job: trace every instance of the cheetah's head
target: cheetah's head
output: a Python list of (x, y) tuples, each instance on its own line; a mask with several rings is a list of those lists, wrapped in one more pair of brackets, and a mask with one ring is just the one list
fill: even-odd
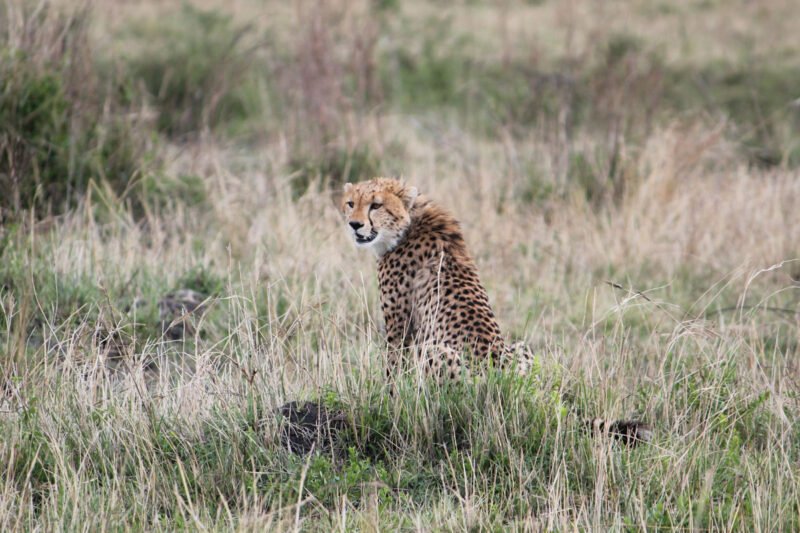
[(418, 192), (416, 188), (408, 186), (400, 180), (392, 178), (373, 178), (373, 179), (355, 184), (346, 183), (342, 200), (342, 210), (348, 225), (348, 230), (352, 235), (357, 246), (369, 248), (379, 257), (393, 249), (404, 235), (410, 223), (410, 211)]

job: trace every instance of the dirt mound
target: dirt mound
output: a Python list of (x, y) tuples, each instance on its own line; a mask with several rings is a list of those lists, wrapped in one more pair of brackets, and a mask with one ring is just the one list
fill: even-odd
[(278, 410), (285, 420), (280, 435), (281, 443), (292, 452), (303, 455), (310, 453), (313, 449), (322, 450), (328, 450), (337, 448), (338, 434), (349, 425), (344, 411), (329, 409), (320, 401), (312, 401), (300, 402), (292, 401), (283, 405)]

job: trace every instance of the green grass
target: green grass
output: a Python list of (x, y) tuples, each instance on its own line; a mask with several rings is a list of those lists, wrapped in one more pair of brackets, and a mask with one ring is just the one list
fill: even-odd
[[(271, 411), (283, 395), (261, 379), (243, 385), (241, 397), (224, 399), (193, 421), (162, 403), (130, 390), (121, 394), (108, 384), (99, 385), (91, 405), (86, 404), (86, 381), (98, 378), (88, 366), (63, 365), (55, 382), (45, 369), (14, 381), (13, 392), (26, 400), (15, 419), (3, 421), (5, 493), (23, 505), (24, 513), (6, 514), (19, 528), (44, 523), (66, 528), (102, 517), (122, 519), (128, 526), (168, 530), (174, 527), (241, 526), (242, 512), (276, 512), (274, 519), (288, 527), (296, 517), (311, 528), (354, 527), (374, 508), (380, 528), (411, 526), (415, 512), (432, 513), (438, 506), (455, 507), (447, 524), (486, 528), (565, 520), (551, 515), (557, 506), (585, 527), (637, 527), (748, 529), (778, 525), (790, 529), (797, 525), (797, 500), (787, 463), (796, 460), (800, 436), (783, 416), (792, 416), (772, 403), (769, 391), (752, 384), (735, 353), (721, 362), (705, 361), (711, 354), (687, 349), (680, 343), (665, 361), (663, 374), (638, 396), (647, 413), (658, 419), (659, 435), (652, 444), (631, 449), (603, 440), (595, 440), (582, 429), (569, 404), (597, 405), (599, 398), (584, 387), (561, 384), (543, 376), (523, 379), (493, 374), (483, 380), (433, 388), (410, 379), (402, 382), (394, 399), (376, 381), (352, 374), (337, 395), (337, 405), (353, 418), (341, 450), (300, 457), (281, 448), (276, 432), (281, 420)], [(780, 501), (764, 501), (755, 487), (789, 490)], [(225, 364), (217, 369), (230, 386), (235, 376)], [(352, 510), (349, 519), (335, 511), (343, 504)], [(597, 515), (579, 510), (589, 505)]]

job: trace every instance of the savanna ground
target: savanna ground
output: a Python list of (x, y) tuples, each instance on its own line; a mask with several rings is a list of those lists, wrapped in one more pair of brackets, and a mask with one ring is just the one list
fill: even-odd
[[(377, 0), (372, 2), (93, 2), (5, 0), (0, 15), (0, 529), (423, 530), (501, 529), (790, 531), (800, 528), (798, 396), (800, 251), (800, 3), (790, 0), (753, 2), (698, 0), (439, 2)], [(437, 388), (406, 377), (391, 397), (383, 380), (381, 320), (372, 258), (357, 251), (346, 236), (335, 203), (340, 184), (380, 174), (402, 176), (457, 213), (503, 330), (533, 347), (539, 367), (529, 379), (498, 375)], [(344, 420), (336, 445), (302, 456), (285, 450), (278, 407), (288, 401), (320, 398)], [(587, 434), (578, 420), (590, 416), (643, 418), (653, 424), (654, 442), (633, 448)]]

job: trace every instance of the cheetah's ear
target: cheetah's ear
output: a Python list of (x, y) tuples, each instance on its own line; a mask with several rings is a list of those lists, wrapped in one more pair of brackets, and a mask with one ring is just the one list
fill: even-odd
[(405, 192), (405, 196), (404, 203), (408, 209), (413, 205), (415, 199), (419, 193), (417, 187), (408, 187)]
[(346, 194), (352, 189), (353, 185), (352, 183), (345, 183), (344, 188), (344, 194)]

